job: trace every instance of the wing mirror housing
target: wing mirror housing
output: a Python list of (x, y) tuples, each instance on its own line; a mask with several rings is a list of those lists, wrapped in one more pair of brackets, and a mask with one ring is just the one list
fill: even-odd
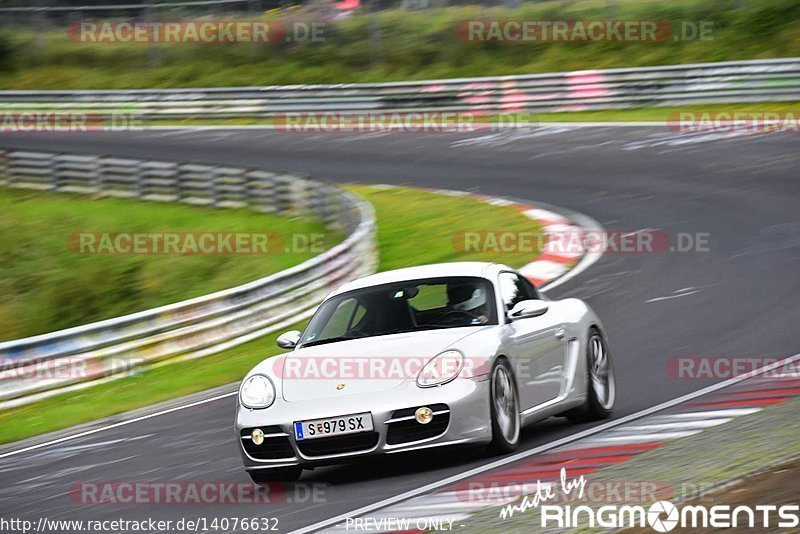
[(288, 331), (282, 334), (277, 338), (276, 343), (280, 348), (289, 349), (295, 348), (300, 338), (302, 333), (298, 330), (291, 330), (293, 331)]
[(541, 316), (547, 312), (549, 308), (548, 303), (542, 300), (536, 300), (532, 299), (519, 302), (509, 311), (508, 315), (509, 319), (513, 321), (525, 318), (529, 318)]

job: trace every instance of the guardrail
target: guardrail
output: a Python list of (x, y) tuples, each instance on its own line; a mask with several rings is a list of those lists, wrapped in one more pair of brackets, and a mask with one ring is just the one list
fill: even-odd
[[(245, 207), (269, 213), (318, 217), (329, 229), (346, 234), (344, 241), (320, 255), (294, 267), (238, 287), (138, 313), (42, 335), (0, 343), (0, 402), (4, 405), (22, 404), (53, 392), (78, 387), (90, 382), (131, 372), (133, 368), (167, 360), (194, 358), (209, 355), (251, 340), (308, 317), (325, 295), (341, 283), (372, 273), (377, 267), (374, 215), (370, 204), (335, 186), (303, 176), (234, 167), (0, 149), (0, 187), (22, 188), (220, 207)], [(43, 378), (37, 367), (52, 371), (53, 378)], [(81, 373), (57, 372), (70, 369), (80, 369)]]
[(0, 111), (64, 110), (102, 113), (122, 109), (149, 119), (194, 118), (270, 118), (283, 113), (306, 112), (386, 113), (395, 112), (556, 112), (715, 103), (800, 100), (800, 58), (787, 58), (638, 68), (566, 72), (545, 74), (387, 83), (276, 86), (225, 88), (110, 91), (0, 91)]

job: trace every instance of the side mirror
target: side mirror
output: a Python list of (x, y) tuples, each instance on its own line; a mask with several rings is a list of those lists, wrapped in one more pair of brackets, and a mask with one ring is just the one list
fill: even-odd
[(526, 300), (519, 302), (509, 311), (508, 315), (511, 320), (516, 320), (526, 318), (538, 317), (546, 313), (549, 307), (547, 302), (540, 300)]
[(277, 346), (286, 349), (291, 349), (295, 348), (300, 338), (302, 333), (297, 330), (293, 330), (284, 333), (279, 336), (276, 341)]

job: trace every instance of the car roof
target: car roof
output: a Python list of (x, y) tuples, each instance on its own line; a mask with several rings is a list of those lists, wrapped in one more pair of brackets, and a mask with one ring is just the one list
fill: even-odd
[(374, 274), (343, 284), (333, 292), (331, 296), (356, 289), (373, 286), (404, 281), (438, 277), (463, 276), (486, 278), (491, 279), (498, 272), (504, 270), (514, 270), (501, 264), (482, 262), (451, 262), (449, 263), (440, 263), (417, 266), (387, 271)]

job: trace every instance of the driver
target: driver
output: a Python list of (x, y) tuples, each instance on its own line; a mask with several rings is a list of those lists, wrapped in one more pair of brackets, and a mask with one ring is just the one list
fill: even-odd
[(475, 315), (479, 315), (483, 313), (483, 307), (486, 302), (486, 295), (484, 290), (474, 284), (466, 283), (447, 285), (448, 307), (452, 310), (460, 310), (469, 312)]

